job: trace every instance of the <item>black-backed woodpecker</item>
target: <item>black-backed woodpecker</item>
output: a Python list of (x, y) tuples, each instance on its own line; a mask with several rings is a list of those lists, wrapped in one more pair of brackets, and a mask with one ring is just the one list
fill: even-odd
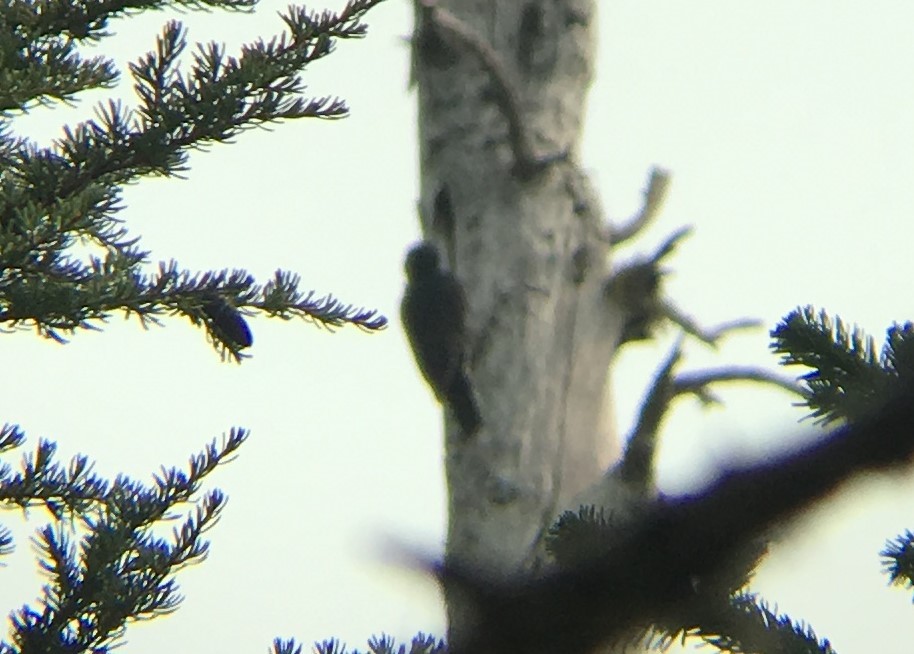
[(471, 386), (464, 367), (467, 335), (465, 323), (466, 303), (464, 292), (458, 280), (449, 272), (441, 268), (437, 248), (428, 242), (422, 242), (409, 250), (405, 265), (407, 284), (401, 306), (401, 319), (419, 368), (438, 400), (450, 408), (464, 435), (469, 436), (475, 433), (481, 425), (481, 419)]

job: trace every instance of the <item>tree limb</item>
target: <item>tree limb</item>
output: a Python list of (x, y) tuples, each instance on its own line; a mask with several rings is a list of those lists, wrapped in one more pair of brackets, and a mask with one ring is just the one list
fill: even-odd
[(670, 409), (675, 398), (688, 394), (694, 395), (705, 404), (718, 403), (718, 399), (707, 389), (710, 385), (725, 382), (756, 382), (772, 385), (806, 399), (811, 394), (794, 380), (764, 369), (750, 366), (731, 366), (702, 370), (674, 375), (674, 371), (681, 358), (681, 338), (675, 345), (652, 382), (642, 403), (633, 429), (619, 464), (619, 472), (623, 481), (643, 490), (653, 487), (653, 475), (659, 429)]
[(586, 652), (601, 644), (618, 640), (645, 623), (675, 620), (683, 610), (695, 611), (695, 579), (715, 572), (751, 540), (836, 490), (844, 482), (863, 471), (890, 471), (909, 464), (914, 456), (914, 388), (908, 383), (876, 415), (833, 431), (830, 436), (800, 451), (748, 467), (724, 469), (704, 495), (657, 500), (641, 521), (610, 549), (609, 553), (577, 566), (536, 577), (525, 576), (507, 580), (488, 579), (456, 561), (437, 567), (439, 580), (471, 598), (477, 608), (475, 628), (464, 642), (453, 642), (451, 652)]

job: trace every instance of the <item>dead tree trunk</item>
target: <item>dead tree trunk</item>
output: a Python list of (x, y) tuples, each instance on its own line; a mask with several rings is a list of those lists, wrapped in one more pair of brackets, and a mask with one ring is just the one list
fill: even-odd
[[(631, 318), (608, 293), (610, 233), (578, 160), (587, 93), (594, 69), (596, 16), (593, 0), (417, 0), (413, 74), (418, 88), (421, 184), (420, 213), (424, 238), (437, 246), (444, 262), (464, 286), (468, 305), (467, 373), (479, 402), (483, 426), (473, 437), (465, 437), (449, 417), (446, 432), (446, 472), (449, 494), (447, 557), (498, 575), (537, 565), (542, 538), (560, 509), (575, 508), (573, 498), (598, 482), (617, 454), (618, 437), (613, 433), (607, 371)], [(451, 639), (467, 625), (457, 598), (447, 597)]]

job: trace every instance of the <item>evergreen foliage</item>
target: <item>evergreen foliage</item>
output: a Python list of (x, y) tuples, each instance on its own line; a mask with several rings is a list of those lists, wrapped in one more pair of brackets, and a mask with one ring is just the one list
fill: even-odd
[(883, 570), (889, 577), (891, 584), (905, 587), (910, 590), (914, 588), (914, 533), (907, 529), (904, 533), (887, 542), (886, 546), (880, 554), (883, 558)]
[[(124, 633), (127, 621), (148, 618), (174, 611), (181, 599), (173, 574), (181, 568), (204, 560), (209, 544), (201, 538), (204, 531), (214, 525), (225, 504), (225, 495), (217, 489), (198, 497), (200, 483), (219, 465), (227, 461), (248, 436), (246, 431), (234, 428), (218, 446), (214, 440), (203, 453), (191, 457), (188, 471), (164, 467), (148, 486), (121, 474), (111, 483), (95, 475), (88, 457), (76, 456), (66, 466), (55, 460), (55, 444), (41, 440), (34, 455), (24, 457), (20, 473), (5, 464), (0, 469), (0, 506), (47, 509), (55, 520), (39, 530), (36, 540), (40, 553), (39, 566), (47, 580), (36, 606), (25, 605), (11, 615), (12, 643), (0, 642), (0, 654), (17, 654), (31, 652), (107, 652)], [(177, 506), (190, 502), (195, 505), (166, 539), (155, 532), (165, 520), (173, 520)], [(0, 452), (22, 446), (23, 434), (6, 425)], [(0, 539), (7, 554), (12, 543), (10, 531), (0, 527)]]
[(726, 653), (740, 654), (753, 652), (787, 654), (835, 654), (828, 640), (820, 640), (811, 627), (801, 622), (797, 622), (771, 608), (754, 594), (737, 593), (729, 598), (728, 606), (725, 610), (717, 612), (689, 631), (688, 635), (701, 638), (704, 642)]
[(595, 557), (599, 557), (611, 549), (614, 535), (618, 532), (618, 521), (613, 521), (611, 516), (607, 516), (605, 510), (592, 505), (580, 506), (577, 512), (567, 511), (562, 513), (550, 528), (546, 538), (546, 550), (557, 565), (566, 566)]
[[(381, 0), (352, 0), (340, 14), (291, 7), (283, 17), (288, 33), (243, 47), (240, 57), (228, 56), (217, 43), (197, 47), (188, 73), (181, 72), (178, 60), (187, 47), (186, 32), (179, 22), (168, 22), (154, 50), (130, 66), (140, 104), (133, 110), (114, 100), (98, 106), (95, 119), (64, 129), (64, 136), (47, 148), (13, 134), (11, 117), (36, 103), (72, 99), (78, 91), (113, 84), (118, 77), (112, 61), (103, 58), (83, 59), (75, 48), (80, 41), (103, 38), (108, 20), (129, 10), (160, 6), (162, 2), (33, 2), (24, 0), (0, 5), (0, 26), (16, 38), (3, 41), (0, 74), (0, 326), (33, 326), (43, 335), (59, 340), (79, 328), (89, 328), (118, 311), (137, 315), (144, 324), (177, 313), (204, 327), (221, 354), (239, 360), (252, 339), (242, 313), (257, 312), (285, 319), (299, 317), (331, 328), (349, 323), (368, 330), (383, 329), (387, 320), (375, 312), (340, 302), (332, 296), (299, 291), (299, 278), (291, 272), (277, 271), (273, 280), (261, 285), (243, 270), (190, 273), (173, 262), (160, 264), (157, 275), (142, 272), (150, 257), (118, 217), (122, 185), (150, 175), (171, 176), (186, 172), (188, 150), (231, 139), (245, 129), (268, 122), (301, 117), (338, 118), (347, 115), (348, 108), (340, 98), (303, 98), (300, 72), (310, 63), (332, 53), (336, 39), (363, 37), (366, 27), (359, 19)], [(251, 8), (251, 0), (231, 0), (210, 5), (237, 9)], [(81, 259), (75, 246), (88, 244), (94, 253)]]
[[(819, 422), (853, 421), (879, 410), (889, 398), (909, 388), (914, 380), (914, 323), (893, 324), (887, 330), (885, 342), (877, 356), (874, 340), (857, 327), (850, 328), (839, 317), (831, 318), (824, 310), (817, 312), (811, 305), (791, 311), (772, 332), (774, 352), (782, 354), (783, 365), (801, 364), (814, 369), (800, 378), (807, 384), (810, 395), (806, 402)], [(883, 568), (891, 584), (914, 589), (914, 533), (907, 530), (888, 542), (880, 554), (883, 558)]]
[[(376, 654), (444, 654), (447, 650), (443, 641), (420, 632), (411, 641), (408, 647), (404, 644), (397, 644), (395, 639), (383, 634), (378, 637), (372, 637), (368, 642), (368, 649), (365, 653)], [(315, 651), (319, 654), (363, 654), (359, 649), (348, 650), (345, 645), (336, 640), (331, 639), (315, 644)], [(281, 650), (276, 647), (273, 654), (298, 654), (300, 650)]]
[(881, 352), (877, 353), (874, 339), (856, 327), (850, 327), (838, 317), (831, 319), (824, 310), (817, 313), (812, 306), (791, 311), (771, 333), (773, 350), (782, 356), (782, 365), (805, 365), (813, 370), (801, 377), (811, 394), (805, 403), (812, 409), (812, 417), (822, 424), (843, 420), (856, 420), (879, 409), (897, 388), (898, 382), (914, 379), (914, 323), (894, 324), (887, 331), (887, 337)]
[[(878, 352), (873, 338), (839, 318), (807, 306), (791, 311), (771, 332), (773, 351), (781, 355), (781, 365), (804, 365), (813, 369), (800, 377), (809, 392), (803, 400), (819, 423), (854, 422), (878, 412), (888, 400), (907, 389), (914, 378), (914, 324), (907, 322), (890, 326), (883, 346)], [(748, 572), (739, 582), (732, 585), (725, 604), (717, 604), (715, 610), (708, 611), (708, 603), (696, 601), (702, 612), (679, 625), (654, 625), (654, 643), (662, 648), (677, 640), (695, 637), (723, 652), (744, 653), (753, 652), (768, 653), (829, 654), (835, 652), (828, 640), (819, 639), (809, 625), (777, 612), (755, 594), (744, 590), (764, 552), (760, 550), (754, 554), (747, 551), (747, 558), (734, 568)], [(885, 571), (893, 584), (914, 588), (914, 533), (908, 531), (888, 542), (881, 554)]]
[[(176, 176), (187, 172), (187, 151), (230, 140), (245, 129), (268, 122), (301, 117), (340, 118), (349, 111), (342, 100), (328, 97), (305, 99), (300, 74), (307, 65), (331, 53), (336, 39), (364, 36), (363, 15), (382, 0), (351, 0), (340, 13), (315, 13), (293, 6), (284, 15), (285, 35), (247, 45), (236, 58), (214, 43), (197, 47), (187, 72), (178, 65), (187, 48), (186, 32), (179, 22), (168, 22), (154, 50), (130, 66), (140, 104), (131, 109), (114, 100), (98, 106), (95, 119), (64, 129), (64, 136), (46, 147), (14, 134), (13, 117), (37, 105), (72, 101), (81, 90), (112, 87), (120, 74), (105, 57), (83, 58), (78, 44), (103, 38), (111, 18), (164, 5), (160, 0), (10, 0), (0, 4), (0, 180), (0, 327), (30, 327), (59, 342), (79, 329), (94, 328), (114, 313), (136, 314), (144, 325), (177, 313), (203, 328), (222, 355), (240, 361), (253, 339), (244, 315), (258, 313), (283, 319), (301, 318), (330, 328), (350, 324), (372, 331), (385, 327), (384, 316), (299, 289), (300, 279), (289, 271), (277, 271), (272, 279), (260, 284), (245, 270), (190, 272), (171, 260), (148, 272), (149, 256), (119, 217), (122, 186), (146, 176)], [(0, 642), (0, 653), (107, 651), (123, 636), (127, 622), (171, 612), (181, 603), (174, 572), (204, 559), (209, 549), (201, 534), (218, 520), (226, 498), (218, 489), (199, 496), (201, 481), (240, 448), (248, 433), (237, 428), (190, 459), (189, 469), (163, 468), (148, 485), (121, 475), (111, 482), (96, 475), (89, 457), (78, 455), (65, 464), (57, 460), (55, 444), (42, 440), (16, 471), (7, 463), (0, 464), (0, 506), (25, 510), (46, 508), (53, 521), (39, 531), (40, 568), (48, 580), (38, 601), (12, 613), (10, 642)], [(803, 365), (813, 369), (800, 378), (810, 391), (806, 402), (818, 423), (853, 422), (874, 412), (914, 378), (914, 323), (893, 324), (880, 351), (863, 331), (810, 306), (792, 311), (770, 334), (784, 365)], [(697, 638), (723, 652), (834, 652), (809, 626), (779, 613), (746, 588), (766, 546), (758, 541), (712, 576), (695, 579), (695, 607), (686, 607), (670, 621), (652, 626), (653, 643), (662, 648), (678, 639)], [(591, 506), (563, 515), (549, 532), (548, 547), (558, 566), (571, 566), (609, 550), (614, 536), (613, 520)], [(914, 535), (909, 530), (888, 543), (881, 554), (890, 582), (914, 589)], [(384, 635), (369, 641), (367, 650), (375, 654), (437, 654), (446, 650), (444, 642), (419, 633), (407, 647)], [(22, 447), (26, 437), (16, 425), (0, 426), (0, 456)], [(178, 4), (249, 11), (256, 0), (192, 0)], [(157, 530), (182, 502), (194, 504), (167, 539)], [(314, 646), (322, 654), (346, 654), (347, 648), (331, 639)], [(275, 640), (275, 654), (298, 654), (302, 649), (293, 640)], [(0, 526), (0, 556), (9, 554), (14, 543), (10, 530)], [(674, 238), (651, 262), (655, 265), (676, 242)], [(624, 292), (625, 274), (618, 277), (614, 292)], [(654, 265), (647, 286), (656, 287)], [(640, 326), (631, 338), (644, 337)], [(87, 244), (92, 254), (79, 254)]]
[[(328, 329), (349, 324), (372, 332), (386, 327), (384, 316), (301, 288), (297, 274), (280, 270), (262, 284), (244, 270), (190, 272), (170, 260), (149, 271), (150, 257), (120, 219), (122, 186), (147, 176), (177, 176), (187, 171), (188, 151), (231, 139), (249, 127), (290, 118), (341, 118), (349, 111), (340, 98), (304, 98), (300, 73), (311, 63), (331, 53), (337, 40), (364, 36), (363, 15), (382, 0), (351, 0), (341, 12), (311, 12), (293, 5), (282, 17), (287, 32), (243, 47), (239, 56), (229, 56), (219, 44), (197, 45), (186, 73), (179, 65), (187, 47), (186, 32), (179, 22), (168, 22), (154, 49), (130, 66), (140, 104), (133, 109), (114, 99), (98, 106), (95, 119), (64, 128), (63, 136), (46, 147), (14, 133), (14, 118), (36, 106), (73, 101), (82, 90), (113, 87), (120, 73), (106, 57), (83, 58), (78, 45), (106, 37), (110, 19), (170, 4), (159, 0), (8, 0), (0, 8), (0, 329), (35, 328), (39, 334), (60, 341), (79, 329), (94, 329), (114, 313), (135, 314), (144, 325), (177, 313), (202, 327), (221, 355), (239, 361), (254, 339), (244, 316), (257, 313), (286, 320), (298, 317)], [(129, 622), (172, 612), (182, 600), (173, 573), (205, 559), (209, 548), (202, 533), (216, 523), (226, 499), (219, 489), (200, 494), (200, 483), (220, 464), (228, 461), (248, 436), (245, 430), (235, 429), (191, 458), (187, 470), (163, 467), (148, 485), (120, 474), (112, 482), (95, 474), (91, 460), (82, 454), (65, 463), (56, 459), (56, 445), (43, 439), (18, 469), (0, 462), (0, 508), (24, 510), (47, 509), (51, 519), (35, 537), (45, 584), (38, 601), (12, 612), (9, 642), (0, 641), (0, 654), (107, 652), (121, 639)], [(251, 10), (257, 0), (176, 0), (182, 7)], [(0, 454), (5, 458), (26, 441), (18, 425), (0, 426)], [(13, 532), (0, 525), (0, 557), (13, 549)], [(192, 505), (167, 538), (162, 525), (178, 517), (181, 504)], [(275, 641), (276, 651), (300, 651), (293, 642)]]
[[(804, 400), (820, 423), (860, 421), (879, 412), (890, 399), (909, 389), (914, 377), (914, 324), (908, 322), (889, 326), (885, 343), (878, 351), (872, 338), (859, 329), (810, 306), (791, 311), (771, 333), (773, 350), (782, 356), (782, 365), (802, 364), (813, 369), (800, 377), (805, 386)], [(692, 600), (634, 636), (634, 642), (647, 642), (662, 651), (675, 642), (696, 639), (722, 652), (772, 654), (777, 653), (834, 654), (830, 641), (818, 637), (810, 625), (772, 609), (767, 602), (747, 589), (754, 571), (768, 549), (764, 540), (753, 539), (732, 559), (720, 562), (711, 573), (693, 576)], [(577, 512), (564, 512), (549, 531), (546, 548), (558, 566), (587, 571), (602, 557), (612, 554), (620, 539), (620, 526), (626, 519), (618, 519), (593, 506), (581, 506)], [(885, 571), (893, 584), (914, 588), (914, 533), (908, 531), (889, 542), (881, 553)]]
[[(893, 324), (888, 328), (885, 342), (877, 356), (874, 340), (857, 327), (850, 328), (838, 317), (831, 319), (824, 310), (817, 313), (812, 306), (793, 310), (772, 332), (772, 348), (782, 355), (783, 365), (801, 364), (814, 369), (800, 378), (808, 385), (810, 396), (806, 403), (812, 410), (811, 416), (823, 423), (842, 420), (853, 421), (879, 410), (887, 400), (910, 386), (914, 378), (914, 323)], [(914, 533), (907, 531), (888, 542), (882, 552), (884, 572), (889, 576), (890, 583), (908, 588), (914, 588)]]
[[(773, 351), (782, 355), (781, 365), (803, 365), (813, 369), (799, 378), (809, 390), (804, 402), (811, 410), (811, 416), (823, 424), (839, 421), (854, 422), (878, 412), (888, 400), (909, 388), (914, 376), (914, 324), (907, 322), (890, 326), (883, 346), (878, 352), (873, 338), (839, 318), (807, 306), (791, 311), (771, 332)], [(831, 654), (834, 650), (828, 640), (820, 640), (810, 626), (774, 611), (756, 595), (743, 590), (761, 555), (747, 560), (749, 574), (730, 590), (726, 608), (701, 615), (693, 624), (656, 630), (656, 643), (662, 647), (679, 638), (696, 637), (724, 652), (759, 652), (763, 653), (786, 652)], [(914, 533), (907, 531), (887, 543), (881, 554), (885, 571), (893, 584), (914, 588)]]

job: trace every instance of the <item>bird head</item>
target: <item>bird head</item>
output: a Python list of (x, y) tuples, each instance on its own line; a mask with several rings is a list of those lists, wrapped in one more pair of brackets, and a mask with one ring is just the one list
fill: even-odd
[(428, 242), (423, 241), (411, 249), (407, 255), (405, 265), (406, 276), (409, 281), (413, 281), (422, 279), (434, 274), (439, 270), (439, 255), (435, 246)]

